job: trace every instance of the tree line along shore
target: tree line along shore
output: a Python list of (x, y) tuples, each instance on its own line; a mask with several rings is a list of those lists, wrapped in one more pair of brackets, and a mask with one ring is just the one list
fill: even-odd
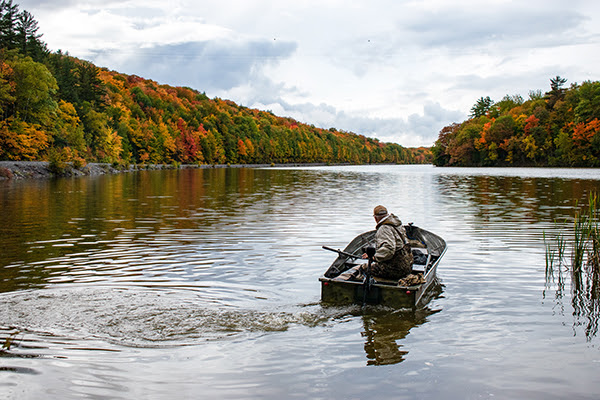
[(433, 163), (439, 166), (539, 166), (562, 167), (600, 167), (600, 81), (586, 81), (580, 84), (574, 83), (566, 87), (567, 79), (557, 76), (550, 80), (550, 90), (545, 93), (539, 91), (531, 91), (526, 101), (520, 95), (506, 96), (496, 103), (489, 97), (481, 97), (472, 108), (470, 118), (461, 123), (454, 123), (442, 129), (432, 151), (434, 156)]

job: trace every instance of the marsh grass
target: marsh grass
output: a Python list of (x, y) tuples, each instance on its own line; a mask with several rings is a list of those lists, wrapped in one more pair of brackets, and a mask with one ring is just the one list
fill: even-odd
[(557, 283), (556, 295), (557, 299), (562, 298), (564, 287), (564, 273), (569, 273), (571, 277), (571, 301), (574, 311), (575, 325), (583, 327), (588, 341), (597, 334), (600, 311), (600, 254), (599, 199), (597, 193), (590, 193), (587, 205), (577, 210), (573, 219), (572, 230), (562, 231), (552, 239), (544, 234), (546, 269), (546, 283), (547, 287), (552, 283)]
[(555, 238), (549, 239), (544, 232), (544, 241), (546, 249), (546, 267), (547, 271), (552, 271), (555, 266), (563, 266), (574, 272), (586, 270), (590, 272), (598, 272), (600, 269), (600, 234), (598, 212), (599, 201), (597, 193), (592, 193), (589, 197), (587, 206), (576, 211), (573, 221), (573, 230), (566, 233), (561, 231)]
[(598, 214), (598, 196), (596, 192), (589, 195), (588, 206), (580, 213), (576, 213), (574, 223), (574, 236), (573, 261), (573, 270), (579, 271), (586, 267), (592, 272), (598, 272), (600, 265), (598, 256), (600, 249), (600, 244), (599, 240), (600, 236)]

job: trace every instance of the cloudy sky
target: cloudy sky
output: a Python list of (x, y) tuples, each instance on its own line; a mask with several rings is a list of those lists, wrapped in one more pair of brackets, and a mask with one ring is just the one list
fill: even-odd
[(507, 94), (521, 94), (526, 100), (531, 90), (549, 91), (549, 79), (557, 75), (567, 78), (569, 83), (600, 79), (600, 2), (595, 0), (363, 0), (279, 0), (275, 1), (235, 0), (13, 0), (21, 9), (31, 12), (39, 23), (42, 38), (53, 52), (60, 49), (102, 67), (151, 79), (163, 84), (192, 87), (212, 97), (230, 99), (245, 106), (266, 110), (324, 128), (333, 127), (408, 146), (432, 145), (442, 127), (465, 119), (478, 98), (488, 96), (497, 101)]

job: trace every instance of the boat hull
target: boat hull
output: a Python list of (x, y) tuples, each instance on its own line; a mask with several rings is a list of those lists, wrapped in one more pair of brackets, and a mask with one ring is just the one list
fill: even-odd
[(386, 284), (372, 284), (366, 294), (364, 282), (354, 281), (338, 281), (329, 278), (321, 277), (321, 300), (326, 303), (337, 305), (354, 303), (358, 304), (383, 305), (394, 308), (410, 308), (424, 304), (429, 298), (425, 295), (437, 278), (435, 270), (431, 270), (427, 276), (426, 282), (420, 285), (404, 287), (405, 286), (394, 286)]
[[(319, 278), (321, 285), (321, 300), (325, 303), (336, 305), (355, 303), (362, 304), (383, 305), (394, 308), (411, 308), (425, 304), (431, 298), (427, 294), (437, 280), (437, 267), (446, 249), (446, 242), (438, 236), (417, 227), (410, 227), (418, 238), (428, 249), (429, 256), (423, 272), (425, 282), (412, 286), (401, 286), (393, 282), (373, 282), (367, 291), (364, 282), (341, 278), (347, 269), (342, 260), (342, 255), (335, 261), (325, 275)], [(374, 239), (373, 231), (357, 236), (347, 247), (345, 253), (358, 254), (359, 248), (357, 244), (363, 244)], [(332, 270), (341, 271), (332, 275)]]

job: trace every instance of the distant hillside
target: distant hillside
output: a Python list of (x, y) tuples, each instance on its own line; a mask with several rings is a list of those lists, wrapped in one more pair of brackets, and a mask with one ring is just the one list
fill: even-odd
[(539, 91), (531, 91), (527, 102), (520, 96), (506, 96), (496, 103), (488, 97), (479, 99), (471, 110), (471, 118), (463, 122), (450, 125), (442, 129), (432, 151), (434, 155), (434, 164), (441, 166), (563, 166), (600, 167), (600, 82), (587, 81), (580, 84), (571, 84), (569, 88), (563, 87), (567, 80), (558, 76), (550, 80), (550, 90), (544, 94)]
[(29, 13), (20, 11), (11, 1), (2, 1), (0, 9), (0, 160), (48, 160), (83, 163), (90, 161), (121, 163), (198, 163), (202, 164), (273, 163), (422, 163), (431, 162), (433, 154), (426, 148), (408, 149), (396, 144), (385, 143), (360, 135), (335, 129), (322, 129), (287, 118), (278, 117), (270, 112), (250, 109), (220, 98), (210, 99), (204, 94), (189, 88), (160, 85), (153, 81), (104, 69), (66, 54), (49, 52), (38, 33), (37, 23)]

